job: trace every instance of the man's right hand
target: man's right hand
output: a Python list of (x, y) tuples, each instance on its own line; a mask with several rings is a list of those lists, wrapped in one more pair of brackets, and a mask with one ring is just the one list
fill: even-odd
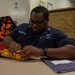
[(14, 54), (20, 51), (21, 49), (21, 45), (13, 41), (12, 41), (9, 46), (8, 51), (9, 49), (10, 54)]

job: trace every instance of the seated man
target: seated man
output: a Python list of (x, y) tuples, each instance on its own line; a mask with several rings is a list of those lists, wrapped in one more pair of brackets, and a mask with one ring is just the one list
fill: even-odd
[(41, 6), (38, 6), (33, 9), (32, 10), (30, 16), (29, 24), (24, 23), (20, 25), (10, 34), (4, 38), (3, 43), (5, 46), (6, 47), (9, 49), (10, 54), (13, 54), (19, 52), (21, 56), (22, 59), (25, 60), (31, 57), (35, 57), (46, 56), (50, 58), (63, 59), (74, 59), (75, 57), (75, 43), (71, 40), (61, 31), (57, 29), (51, 28), (53, 27), (48, 26), (49, 17), (49, 13), (47, 9), (45, 7)]

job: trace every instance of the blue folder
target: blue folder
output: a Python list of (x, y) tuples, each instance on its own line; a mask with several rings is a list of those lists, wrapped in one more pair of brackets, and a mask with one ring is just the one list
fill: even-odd
[(66, 72), (75, 71), (75, 60), (58, 60), (47, 58), (41, 58), (42, 61), (50, 68), (55, 72), (58, 73), (62, 73)]

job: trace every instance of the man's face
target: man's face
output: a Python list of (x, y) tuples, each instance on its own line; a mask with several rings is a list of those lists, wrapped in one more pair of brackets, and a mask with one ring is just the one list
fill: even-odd
[(48, 22), (44, 17), (42, 12), (38, 13), (32, 12), (32, 14), (31, 14), (29, 22), (30, 22), (31, 28), (35, 33), (37, 33), (41, 32), (46, 29), (46, 28), (48, 24)]

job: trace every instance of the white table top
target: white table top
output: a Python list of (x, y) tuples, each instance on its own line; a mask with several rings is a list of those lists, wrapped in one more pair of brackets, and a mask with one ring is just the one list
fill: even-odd
[[(0, 58), (0, 75), (58, 75), (57, 73), (56, 73), (45, 64), (39, 59), (35, 60), (22, 61), (12, 60), (13, 59)], [(71, 72), (63, 73), (59, 74), (60, 75), (75, 75), (75, 71)]]

